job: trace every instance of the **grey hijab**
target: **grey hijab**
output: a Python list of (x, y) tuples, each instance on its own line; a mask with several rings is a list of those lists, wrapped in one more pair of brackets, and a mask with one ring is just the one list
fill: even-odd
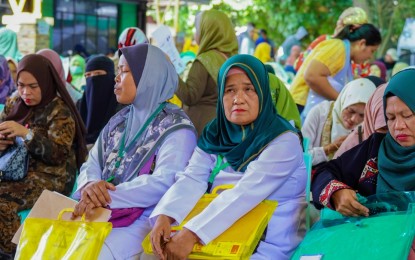
[(134, 81), (137, 87), (136, 97), (130, 106), (130, 110), (128, 114), (128, 119), (126, 143), (129, 143), (145, 122), (158, 107), (162, 103), (173, 97), (178, 85), (178, 76), (173, 65), (167, 58), (163, 51), (156, 47), (148, 44), (140, 44), (119, 49), (123, 55), (124, 55), (132, 73)]

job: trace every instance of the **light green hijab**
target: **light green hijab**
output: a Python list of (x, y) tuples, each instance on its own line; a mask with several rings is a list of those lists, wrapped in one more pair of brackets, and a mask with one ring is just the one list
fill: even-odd
[[(393, 139), (389, 132), (388, 132), (381, 144), (378, 155), (378, 162), (379, 174), (377, 182), (377, 193), (381, 193), (395, 191), (415, 191), (415, 145), (410, 147), (403, 147)], [(386, 89), (383, 97), (384, 111), (386, 111), (386, 101), (389, 96), (398, 96), (415, 114), (415, 97), (414, 93), (415, 72), (415, 68), (409, 68), (399, 72), (391, 78)], [(388, 121), (385, 113), (385, 120)]]
[(288, 121), (293, 120), (296, 128), (301, 130), (301, 117), (295, 102), (291, 95), (289, 91), (284, 84), (278, 77), (273, 74), (269, 73), (270, 88), (273, 101), (277, 110), (278, 114), (280, 115)]
[(18, 49), (17, 38), (17, 34), (13, 31), (7, 28), (3, 27), (4, 28), (0, 28), (0, 55), (2, 55), (7, 58), (12, 58), (17, 61), (18, 61), (22, 58), (22, 54), (20, 53)]
[[(220, 69), (218, 80), (219, 93), (216, 116), (204, 129), (202, 134), (198, 142), (198, 147), (207, 153), (212, 154), (219, 154), (224, 156), (234, 170), (244, 172), (250, 162), (256, 159), (266, 146), (270, 143), (277, 137), (285, 132), (290, 131), (295, 133), (299, 133), (290, 123), (279, 115), (276, 110), (270, 92), (269, 81), (269, 77), (264, 65), (261, 61), (250, 55), (240, 54), (232, 57), (225, 62)], [(248, 125), (243, 126), (231, 123), (225, 116), (223, 100), (227, 74), (232, 67), (237, 67), (245, 71), (255, 88), (259, 102), (259, 112), (258, 116), (253, 122)]]
[(81, 56), (77, 54), (73, 56), (72, 55), (70, 62), (70, 70), (72, 78), (71, 84), (75, 87), (78, 91), (83, 92), (83, 86), (87, 85), (86, 84), (86, 81), (84, 76), (85, 70), (85, 59)]
[(196, 33), (200, 40), (198, 53), (196, 59), (200, 61), (207, 70), (209, 74), (216, 82), (218, 75), (219, 69), (226, 59), (238, 53), (238, 44), (234, 28), (231, 21), (228, 16), (221, 12), (213, 9), (211, 10), (205, 11), (197, 15), (195, 23), (196, 23)]

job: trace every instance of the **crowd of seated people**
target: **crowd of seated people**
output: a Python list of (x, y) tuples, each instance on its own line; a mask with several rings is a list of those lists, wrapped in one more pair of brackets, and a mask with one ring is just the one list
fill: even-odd
[[(252, 41), (251, 51), (238, 55), (238, 41), (231, 19), (223, 12), (214, 9), (201, 12), (195, 17), (195, 41), (199, 46), (188, 66), (185, 79), (176, 70), (168, 55), (151, 43), (139, 28), (129, 27), (120, 36), (118, 48), (113, 57), (98, 54), (89, 56), (85, 50), (71, 57), (68, 79), (59, 54), (48, 48), (23, 57), (17, 49), (13, 31), (0, 29), (0, 33), (15, 52), (0, 53), (0, 161), (16, 143), (22, 143), (29, 154), (27, 176), (17, 181), (0, 180), (0, 259), (12, 259), (17, 248), (11, 241), (21, 222), (18, 212), (31, 209), (44, 189), (55, 191), (78, 200), (71, 219), (84, 215), (88, 218), (96, 208), (105, 208), (111, 211), (112, 230), (106, 238), (98, 259), (187, 259), (196, 244), (206, 245), (222, 234), (241, 218), (265, 200), (277, 201), (278, 205), (271, 215), (266, 230), (249, 259), (289, 259), (307, 234), (307, 207), (328, 208), (350, 217), (367, 217), (370, 211), (358, 201), (357, 194), (365, 196), (396, 191), (414, 191), (415, 103), (412, 87), (415, 81), (415, 69), (407, 68), (388, 75), (389, 68), (379, 61), (371, 60), (382, 40), (378, 29), (367, 21), (367, 15), (361, 8), (348, 8), (340, 17), (334, 34), (318, 38), (305, 52), (300, 54), (301, 46), (296, 45), (287, 65), (293, 70), (292, 88), (273, 68), (275, 44), (264, 34), (255, 42), (255, 26), (251, 26), (243, 42)], [(172, 226), (182, 223), (203, 195), (224, 184), (233, 186), (223, 191), (200, 213), (185, 223), (182, 230), (171, 236)], [(355, 66), (367, 66), (372, 70), (368, 77), (353, 73)], [(142, 242), (148, 235), (154, 255), (144, 253)], [(311, 155), (313, 172), (304, 161), (304, 154)], [(306, 202), (308, 191), (312, 194), (313, 205)], [(306, 188), (311, 177), (311, 191)]]

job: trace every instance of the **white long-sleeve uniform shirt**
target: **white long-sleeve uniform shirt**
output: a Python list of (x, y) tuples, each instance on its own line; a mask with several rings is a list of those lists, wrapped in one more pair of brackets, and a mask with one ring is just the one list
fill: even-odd
[[(278, 200), (278, 205), (268, 225), (265, 240), (261, 241), (256, 251), (250, 259), (289, 259), (293, 251), (303, 238), (305, 232), (304, 223), (306, 173), (301, 145), (298, 136), (291, 132), (287, 132), (273, 140), (254, 161), (250, 162), (245, 172), (236, 172), (229, 166), (219, 172), (214, 181), (213, 188), (219, 185), (228, 184), (235, 184), (234, 188), (224, 191), (216, 198), (210, 204), (206, 209), (187, 223), (185, 227), (194, 232), (205, 245), (222, 233), (241, 217), (265, 199)], [(206, 153), (197, 147), (193, 154), (188, 166), (183, 173), (178, 174), (176, 183), (168, 190), (150, 216), (150, 221), (153, 225), (158, 215), (162, 214), (172, 217), (180, 224), (206, 190), (208, 178), (215, 165), (217, 156)]]
[[(112, 202), (108, 205), (112, 208), (126, 208), (137, 207), (146, 208), (143, 214), (131, 225), (127, 227), (117, 228), (113, 228), (110, 234), (105, 241), (105, 245), (109, 248), (115, 259), (126, 259), (142, 252), (141, 242), (151, 229), (148, 218), (155, 206), (163, 195), (174, 183), (176, 173), (182, 171), (186, 166), (193, 152), (196, 145), (196, 136), (193, 130), (187, 129), (179, 129), (169, 134), (162, 143), (156, 152), (156, 158), (155, 169), (151, 175), (141, 175), (128, 182), (117, 185), (115, 191), (109, 191)], [(87, 162), (81, 167), (80, 174), (78, 178), (78, 188), (72, 197), (79, 199), (81, 190), (89, 181), (101, 180), (101, 174), (104, 166), (100, 163), (97, 144), (91, 150)]]

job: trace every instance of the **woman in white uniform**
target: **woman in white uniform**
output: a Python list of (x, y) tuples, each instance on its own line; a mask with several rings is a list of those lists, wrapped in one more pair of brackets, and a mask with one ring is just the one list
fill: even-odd
[[(187, 168), (176, 176), (176, 183), (167, 191), (150, 216), (150, 222), (154, 225), (151, 234), (151, 242), (156, 255), (161, 259), (186, 259), (196, 242), (207, 244), (226, 230), (235, 222), (265, 199), (278, 201), (278, 206), (268, 225), (265, 238), (261, 240), (251, 259), (289, 259), (293, 251), (302, 239), (305, 233), (304, 214), (306, 205), (305, 198), (306, 170), (303, 160), (303, 153), (300, 138), (296, 130), (276, 112), (270, 93), (268, 74), (263, 64), (253, 56), (240, 54), (232, 57), (222, 65), (218, 77), (219, 95), (216, 119), (212, 120), (205, 128)], [(204, 193), (221, 184), (235, 184), (234, 188), (222, 192), (198, 215), (185, 224), (183, 230), (170, 237), (171, 224), (181, 223)], [(217, 175), (212, 182), (208, 185), (209, 176), (222, 157), (223, 163)]]
[(172, 104), (166, 104), (166, 100), (172, 97), (178, 85), (178, 78), (175, 70), (162, 51), (156, 47), (146, 44), (140, 44), (129, 47), (122, 48), (114, 90), (118, 102), (127, 106), (112, 117), (102, 131), (90, 152), (88, 160), (81, 168), (78, 180), (78, 189), (73, 196), (80, 200), (75, 209), (74, 216), (78, 216), (84, 213), (88, 216), (90, 210), (97, 207), (106, 207), (112, 210), (111, 220), (113, 228), (106, 240), (100, 255), (98, 259), (126, 259), (137, 258), (142, 251), (141, 242), (151, 229), (148, 218), (155, 206), (166, 191), (174, 182), (175, 174), (183, 170), (187, 164), (196, 145), (196, 130), (182, 109)]

